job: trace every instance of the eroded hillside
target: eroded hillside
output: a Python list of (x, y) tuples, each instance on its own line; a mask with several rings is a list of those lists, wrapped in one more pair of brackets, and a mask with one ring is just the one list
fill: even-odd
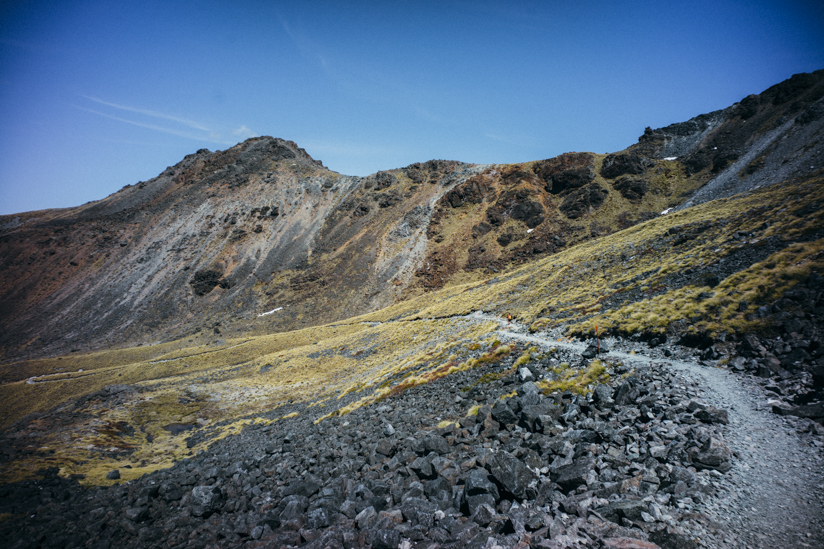
[(329, 171), (293, 143), (268, 137), (251, 139), (225, 151), (200, 150), (151, 180), (129, 186), (103, 200), (75, 208), (27, 213), (0, 218), (0, 349), (6, 359), (186, 339), (203, 344), (215, 334), (234, 337), (292, 330), (337, 321), (385, 307), (426, 291), (477, 280), (655, 217), (662, 211), (744, 191), (791, 177), (807, 177), (822, 170), (823, 72), (794, 77), (726, 109), (657, 130), (647, 130), (636, 145), (615, 154), (567, 153), (551, 159), (510, 165), (470, 165), (452, 161), (428, 161), (358, 179)]

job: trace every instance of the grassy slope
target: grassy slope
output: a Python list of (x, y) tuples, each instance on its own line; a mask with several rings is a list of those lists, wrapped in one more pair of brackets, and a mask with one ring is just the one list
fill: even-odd
[[(818, 179), (773, 186), (743, 197), (717, 201), (664, 216), (596, 240), (589, 241), (494, 278), (451, 286), (345, 322), (287, 333), (234, 339), (221, 344), (189, 347), (177, 343), (14, 364), (0, 367), (0, 414), (3, 429), (30, 412), (52, 410), (56, 413), (29, 421), (23, 431), (6, 433), (19, 449), (24, 439), (29, 453), (3, 465), (0, 475), (6, 480), (27, 476), (43, 466), (58, 465), (64, 473), (88, 474), (87, 482), (104, 483), (105, 472), (117, 466), (130, 479), (208, 445), (211, 441), (237, 432), (251, 421), (275, 421), (292, 412), (292, 403), (311, 403), (306, 411), (315, 419), (383, 398), (386, 394), (476, 364), (467, 355), (476, 348), (491, 349), (495, 322), (475, 323), (460, 317), (476, 310), (512, 316), (536, 328), (565, 326), (568, 335), (589, 335), (597, 326), (621, 332), (666, 331), (679, 323), (686, 330), (733, 333), (768, 328), (750, 315), (758, 306), (769, 302), (811, 271), (822, 272), (824, 240), (814, 240), (824, 228), (819, 212), (824, 196), (824, 180)], [(701, 272), (715, 268), (724, 257), (760, 246), (771, 236), (780, 236), (787, 244), (782, 250), (720, 281), (714, 288), (702, 285), (700, 277), (689, 283), (672, 283), (672, 277), (689, 269)], [(120, 395), (118, 403), (97, 398), (75, 405), (72, 400), (115, 383), (132, 384), (139, 392)], [(197, 423), (200, 442), (192, 448), (162, 428), (171, 423)], [(743, 241), (734, 239), (737, 230), (754, 234)], [(26, 383), (32, 376), (44, 376), (45, 383)], [(133, 433), (117, 426), (126, 424), (136, 429)], [(747, 308), (739, 312), (739, 302), (747, 301)], [(54, 417), (63, 418), (56, 428)]]

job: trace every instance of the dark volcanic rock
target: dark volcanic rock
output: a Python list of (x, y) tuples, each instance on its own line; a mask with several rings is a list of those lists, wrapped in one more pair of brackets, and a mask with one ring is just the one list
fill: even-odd
[(529, 228), (533, 228), (541, 224), (544, 220), (544, 208), (540, 203), (533, 201), (528, 201), (517, 204), (512, 210), (511, 218), (523, 221)]
[(190, 282), (192, 289), (196, 295), (201, 296), (208, 294), (210, 292), (219, 284), (222, 277), (222, 273), (218, 271), (209, 269), (198, 271)]
[(521, 461), (507, 452), (501, 451), (492, 455), (486, 464), (490, 474), (501, 487), (519, 499), (523, 499), (531, 495), (533, 498), (536, 494), (537, 476)]
[(639, 500), (629, 500), (616, 502), (595, 510), (606, 519), (616, 523), (621, 524), (621, 519), (624, 518), (633, 521), (643, 521), (641, 513), (648, 511), (648, 504)]
[(626, 174), (643, 174), (645, 170), (645, 159), (637, 155), (624, 153), (610, 154), (604, 159), (601, 170), (601, 174), (604, 178), (611, 179)]
[(559, 194), (563, 192), (583, 187), (592, 182), (595, 178), (595, 174), (591, 167), (584, 167), (582, 168), (575, 168), (564, 170), (560, 172), (552, 174), (547, 182), (546, 189), (553, 194)]
[(728, 411), (708, 406), (704, 409), (698, 410), (693, 414), (696, 418), (705, 423), (716, 423), (729, 424)]
[(633, 202), (640, 201), (648, 191), (648, 187), (647, 183), (644, 179), (633, 177), (622, 177), (613, 184), (614, 188), (620, 192), (623, 197)]
[(812, 419), (820, 419), (824, 418), (824, 402), (813, 404), (794, 407), (790, 407), (775, 405), (772, 408), (773, 412), (780, 415), (789, 416), (793, 416)]
[(728, 447), (722, 441), (715, 437), (709, 437), (693, 458), (697, 468), (710, 468), (725, 472), (732, 466), (728, 463), (732, 455)]
[(568, 492), (574, 490), (580, 486), (586, 484), (587, 476), (595, 464), (595, 458), (581, 458), (569, 465), (563, 466), (558, 469), (554, 480), (564, 491)]
[(596, 210), (602, 206), (608, 192), (607, 190), (597, 184), (593, 183), (585, 187), (572, 192), (563, 202), (559, 208), (562, 213), (571, 219), (576, 219), (589, 213), (590, 209)]
[(221, 508), (223, 501), (222, 491), (218, 488), (213, 486), (196, 486), (192, 491), (190, 503), (190, 511), (193, 517), (207, 517)]
[(492, 417), (499, 423), (503, 425), (511, 425), (517, 423), (518, 418), (508, 405), (505, 400), (499, 400), (493, 405), (491, 413)]
[(685, 537), (683, 533), (678, 531), (671, 527), (667, 527), (660, 530), (650, 532), (649, 540), (657, 544), (662, 549), (695, 549), (699, 546), (695, 542)]
[(396, 549), (399, 547), (401, 540), (401, 534), (397, 530), (384, 528), (373, 531), (371, 545), (372, 549)]

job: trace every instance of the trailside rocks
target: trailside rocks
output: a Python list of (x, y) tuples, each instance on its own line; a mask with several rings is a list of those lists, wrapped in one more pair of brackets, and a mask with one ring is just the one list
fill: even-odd
[[(607, 360), (606, 367), (617, 383), (596, 385), (592, 393), (583, 396), (566, 392), (542, 393), (537, 382), (523, 381), (511, 357), (465, 372), (461, 372), (385, 399), (382, 403), (314, 424), (309, 414), (246, 428), (240, 435), (216, 443), (210, 450), (179, 462), (176, 466), (109, 489), (86, 491), (70, 487), (67, 501), (59, 490), (43, 493), (34, 486), (20, 489), (35, 499), (27, 506), (27, 521), (0, 523), (0, 539), (16, 542), (42, 532), (43, 545), (57, 544), (62, 535), (74, 535), (80, 544), (127, 547), (161, 546), (328, 547), (499, 547), (636, 546), (653, 538), (691, 541), (688, 535), (655, 533), (679, 524), (714, 492), (710, 476), (729, 469), (733, 457), (723, 438), (723, 411), (701, 402), (685, 379), (658, 368), (634, 368)], [(553, 375), (543, 359), (524, 366), (537, 381)], [(587, 365), (576, 353), (555, 350), (551, 360)], [(0, 500), (0, 513), (12, 512), (11, 501), (30, 501), (22, 496)], [(55, 517), (77, 512), (75, 524), (61, 523)], [(483, 391), (462, 390), (482, 386)]]

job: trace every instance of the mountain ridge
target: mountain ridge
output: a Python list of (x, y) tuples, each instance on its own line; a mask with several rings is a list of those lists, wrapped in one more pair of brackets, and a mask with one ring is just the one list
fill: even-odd
[[(820, 149), (813, 148), (786, 165), (787, 146), (820, 129), (821, 72), (794, 77), (730, 107), (657, 130), (647, 130), (636, 145), (614, 154), (567, 153), (553, 159), (506, 165), (472, 165), (451, 161), (429, 161), (360, 178), (332, 173), (292, 142), (270, 137), (253, 138), (221, 152), (197, 151), (151, 180), (126, 187), (104, 199), (79, 207), (0, 218), (1, 289), (0, 346), (7, 358), (147, 343), (212, 331), (262, 333), (319, 324), (375, 310), (424, 291), (481, 278), (652, 217), (663, 210), (721, 196), (714, 188), (727, 187), (724, 196), (764, 184), (765, 178), (812, 171), (806, 165), (821, 165)], [(258, 321), (256, 315), (281, 307), (283, 312)]]

